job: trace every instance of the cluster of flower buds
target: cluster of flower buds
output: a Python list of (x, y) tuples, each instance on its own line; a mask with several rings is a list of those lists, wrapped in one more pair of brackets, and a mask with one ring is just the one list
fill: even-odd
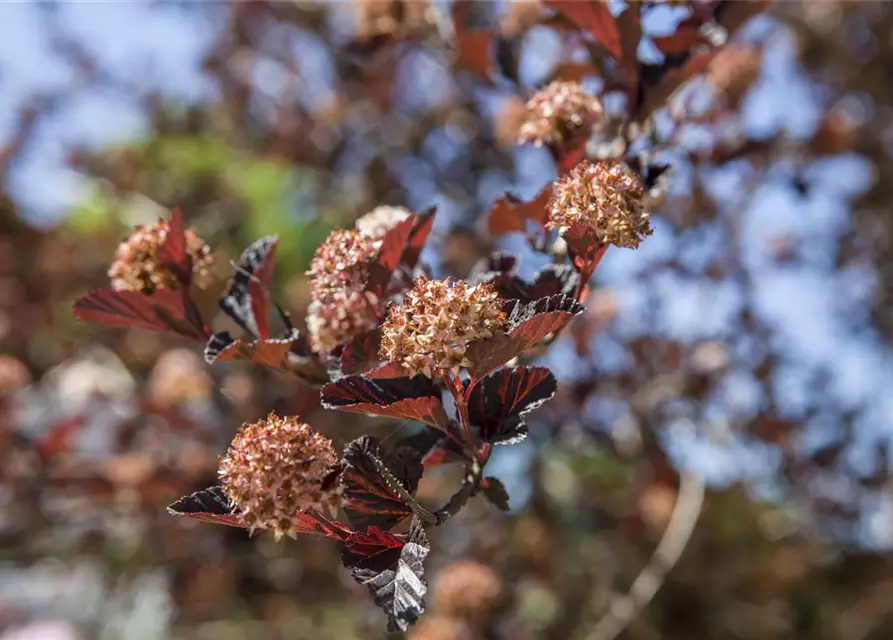
[(457, 372), (459, 368), (469, 365), (465, 357), (467, 344), (474, 340), (490, 337), (505, 329), (508, 321), (501, 299), (491, 284), (470, 285), (464, 281), (438, 280), (418, 278), (402, 305), (391, 307), (387, 318), (382, 327), (381, 357), (402, 366), (412, 375), (420, 373), (430, 377), (448, 371)]
[(576, 223), (583, 223), (589, 226), (603, 243), (620, 247), (637, 248), (642, 240), (653, 232), (649, 215), (644, 209), (644, 186), (640, 176), (620, 161), (602, 160), (597, 162), (583, 161), (554, 185), (552, 197), (549, 202), (549, 218), (547, 224), (549, 228), (566, 228)]
[(272, 530), (278, 540), (284, 535), (295, 536), (295, 514), (308, 510), (334, 512), (340, 504), (340, 488), (326, 485), (339, 459), (334, 450), (331, 441), (294, 417), (282, 418), (272, 413), (268, 417), (257, 422), (243, 425), (234, 438), (227, 453), (219, 461), (219, 479), (224, 492), (251, 530)]
[(588, 92), (577, 82), (555, 81), (534, 94), (526, 104), (526, 118), (519, 131), (519, 141), (541, 145), (560, 146), (576, 140), (581, 137), (587, 137), (603, 122), (604, 112), (602, 105), (598, 98)]
[[(177, 274), (167, 266), (159, 263), (159, 253), (166, 240), (170, 227), (169, 220), (160, 220), (152, 225), (136, 227), (129, 237), (118, 246), (115, 259), (108, 272), (113, 289), (134, 291), (142, 293), (151, 293), (160, 288), (176, 289), (182, 286)], [(196, 282), (200, 287), (214, 263), (214, 257), (209, 246), (190, 228), (185, 231), (186, 250), (192, 259), (193, 274), (198, 276)]]
[(368, 265), (377, 256), (381, 246), (381, 240), (388, 231), (409, 216), (410, 212), (403, 208), (381, 206), (357, 220), (355, 229), (335, 230), (317, 250), (312, 260), (308, 274), (311, 280), (311, 299), (306, 320), (312, 348), (319, 353), (327, 353), (356, 336), (375, 327), (379, 318), (380, 300), (364, 290), (368, 276)]

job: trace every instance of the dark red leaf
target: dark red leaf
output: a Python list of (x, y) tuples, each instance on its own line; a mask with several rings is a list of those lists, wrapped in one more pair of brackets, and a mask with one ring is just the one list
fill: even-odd
[(423, 472), (420, 453), (410, 447), (398, 448), (388, 454), (383, 451), (379, 440), (368, 435), (350, 442), (343, 452), (341, 481), (344, 492), (343, 507), (352, 525), (359, 530), (374, 525), (388, 530), (411, 513), (410, 509), (387, 481), (383, 477), (373, 461), (374, 457), (380, 460), (410, 494), (414, 494)]
[(415, 268), (418, 263), (421, 253), (427, 241), (433, 227), (436, 211), (436, 207), (432, 207), (423, 213), (417, 215), (416, 221), (413, 227), (401, 257), (399, 264), (406, 272), (411, 273)]
[(131, 291), (99, 290), (89, 292), (78, 299), (73, 306), (74, 316), (82, 321), (112, 326), (141, 328), (156, 331), (170, 331), (190, 339), (205, 341), (211, 332), (205, 325), (197, 308), (184, 290), (159, 289), (150, 295)]
[(493, 443), (512, 443), (524, 438), (527, 432), (524, 416), (554, 396), (557, 386), (555, 378), (547, 368), (523, 366), (498, 371), (481, 381), (473, 388), (468, 404), (470, 423), (480, 429), (480, 436), (483, 441)]
[(355, 375), (349, 375), (327, 384), (322, 388), (321, 405), (326, 408), (422, 422), (436, 428), (444, 430), (448, 427), (449, 419), (444, 410), (441, 401), (441, 391), (431, 380), (423, 375), (418, 375), (412, 378), (371, 378)]
[(509, 312), (510, 329), (508, 333), (473, 342), (468, 345), (466, 356), (472, 363), (468, 370), (472, 378), (479, 379), (532, 347), (548, 336), (561, 330), (572, 317), (582, 312), (583, 306), (571, 297), (559, 295), (543, 298), (527, 305), (515, 300)]
[(214, 486), (181, 498), (169, 506), (167, 510), (170, 515), (184, 517), (214, 524), (221, 524), (234, 527), (246, 528), (246, 525), (237, 511), (226, 497), (221, 487)]
[(275, 255), (275, 250), (279, 240), (278, 236), (266, 236), (254, 242), (245, 249), (234, 269), (233, 274), (227, 288), (219, 302), (219, 307), (243, 329), (254, 337), (263, 339), (270, 338), (269, 312), (270, 308), (269, 288)]
[(553, 190), (549, 186), (544, 189), (533, 199), (526, 202), (521, 200), (511, 192), (497, 198), (488, 215), (488, 229), (491, 235), (497, 236), (512, 232), (522, 232), (526, 231), (527, 220), (531, 221), (543, 227), (548, 218), (547, 204)]
[(519, 277), (502, 273), (487, 274), (482, 280), (490, 282), (501, 296), (507, 299), (516, 299), (525, 302), (530, 302), (555, 295), (573, 295), (576, 290), (579, 279), (578, 275), (574, 268), (565, 264), (550, 264), (539, 271), (532, 282), (527, 282)]
[(304, 511), (296, 513), (295, 527), (298, 533), (304, 533), (321, 536), (327, 538), (340, 541), (346, 541), (353, 533), (349, 528), (337, 521), (330, 521), (314, 511)]
[(371, 525), (366, 532), (353, 532), (344, 543), (342, 554), (342, 564), (347, 568), (358, 568), (384, 571), (394, 564), (398, 559), (405, 543), (402, 539), (391, 533)]
[(228, 332), (222, 331), (214, 334), (209, 338), (204, 351), (205, 360), (210, 364), (229, 361), (244, 360), (274, 368), (286, 368), (286, 357), (290, 352), (294, 343), (298, 338), (298, 332), (294, 329), (289, 337), (281, 339), (271, 339), (246, 342), (232, 338)]
[(561, 14), (577, 26), (591, 34), (616, 60), (621, 61), (623, 54), (621, 43), (621, 36), (615, 19), (612, 15), (606, 2), (599, 0), (544, 0), (544, 5)]
[(355, 567), (351, 568), (351, 574), (357, 582), (367, 586), (373, 594), (375, 603), (385, 611), (388, 617), (388, 631), (406, 631), (424, 614), (427, 585), (424, 578), (424, 561), (429, 551), (429, 544), (423, 528), (419, 520), (415, 517), (398, 556), (394, 554), (391, 565), (383, 570), (377, 568)]
[(377, 328), (359, 335), (349, 342), (343, 349), (340, 356), (340, 369), (343, 374), (356, 374), (364, 372), (378, 364), (381, 360), (378, 354), (381, 343), (381, 328)]
[(163, 243), (158, 252), (157, 259), (159, 264), (173, 272), (184, 288), (188, 288), (192, 278), (192, 260), (187, 250), (185, 235), (185, 224), (184, 217), (179, 207), (175, 207), (172, 211), (168, 232)]
[(563, 236), (567, 244), (569, 254), (575, 267), (580, 275), (580, 279), (587, 282), (605, 254), (608, 245), (601, 241), (592, 229), (584, 223), (579, 222), (570, 226)]
[(502, 511), (506, 512), (510, 510), (509, 501), (509, 497), (504, 485), (500, 480), (492, 477), (486, 477), (481, 482), (480, 488), (483, 494), (487, 499), (492, 504)]
[(400, 263), (417, 220), (419, 214), (411, 214), (408, 218), (391, 228), (385, 235), (377, 258), (370, 266), (366, 290), (381, 299), (384, 297), (392, 275)]

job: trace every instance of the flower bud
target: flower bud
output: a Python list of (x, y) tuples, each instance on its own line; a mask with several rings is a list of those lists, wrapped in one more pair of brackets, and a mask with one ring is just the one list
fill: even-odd
[(420, 373), (430, 376), (447, 371), (457, 372), (459, 368), (470, 364), (465, 357), (466, 344), (474, 340), (491, 337), (504, 330), (508, 323), (501, 299), (490, 284), (470, 285), (464, 281), (434, 280), (419, 277), (401, 305), (391, 307), (386, 321), (382, 326), (382, 343), (380, 354), (383, 358), (401, 365), (412, 375)]
[(637, 248), (642, 239), (653, 232), (649, 216), (644, 210), (644, 186), (639, 176), (619, 161), (602, 160), (597, 162), (583, 161), (554, 185), (552, 197), (549, 202), (548, 228), (564, 228), (580, 222), (588, 225), (604, 243), (620, 247)]
[(272, 530), (278, 540), (283, 535), (295, 536), (295, 517), (298, 512), (312, 509), (333, 512), (340, 502), (340, 488), (325, 485), (338, 460), (331, 441), (294, 417), (282, 418), (272, 413), (268, 417), (257, 422), (244, 424), (234, 438), (227, 453), (219, 461), (218, 474), (223, 491), (240, 512), (251, 530)]

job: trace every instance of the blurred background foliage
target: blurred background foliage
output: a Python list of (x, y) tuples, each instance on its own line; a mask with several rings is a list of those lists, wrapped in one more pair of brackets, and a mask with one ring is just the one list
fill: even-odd
[[(521, 252), (525, 276), (542, 264), (519, 236), (488, 238), (485, 213), (506, 189), (530, 198), (556, 174), (548, 152), (513, 144), (528, 94), (552, 78), (583, 79), (617, 116), (616, 65), (585, 60), (562, 22), (537, 3), (473, 2), (466, 25), (450, 38), (451, 3), (361, 1), (331, 4), (276, 2), (138, 4), (120, 26), (106, 5), (68, 3), (0, 7), (6, 30), (31, 29), (42, 44), (35, 62), (21, 71), (27, 49), (0, 49), (0, 89), (6, 113), (0, 131), (0, 625), (4, 638), (380, 638), (381, 614), (340, 568), (336, 548), (316, 539), (287, 542), (170, 518), (164, 505), (213, 481), (219, 456), (239, 424), (272, 410), (299, 415), (339, 443), (369, 431), (385, 438), (401, 425), (319, 410), (317, 393), (263, 370), (233, 364), (211, 369), (177, 338), (77, 324), (69, 305), (85, 289), (102, 286), (116, 246), (134, 224), (151, 222), (177, 204), (218, 255), (216, 282), (199, 300), (210, 315), (240, 249), (262, 234), (281, 234), (275, 288), (299, 325), (308, 300), (303, 272), (321, 239), (379, 204), (439, 207), (434, 236), (423, 258), (439, 274), (462, 276), (494, 247)], [(680, 472), (706, 479), (709, 489), (690, 541), (655, 597), (621, 634), (631, 639), (787, 638), (877, 640), (893, 635), (893, 532), (889, 451), (893, 422), (891, 196), (893, 4), (827, 1), (779, 3), (752, 19), (727, 19), (731, 42), (655, 111), (646, 146), (671, 167), (665, 196), (652, 207), (657, 230), (640, 251), (610, 251), (598, 271), (586, 315), (543, 358), (562, 382), (558, 397), (537, 413), (528, 442), (494, 461), (510, 492), (513, 511), (501, 515), (479, 500), (432, 536), (430, 613), (411, 638), (601, 638), (598, 625), (638, 577), (675, 513)], [(650, 3), (639, 59), (657, 65), (672, 57), (672, 44), (655, 45), (687, 16), (689, 2)], [(67, 135), (74, 118), (66, 108), (85, 93), (107, 97), (105, 109), (84, 114), (95, 131), (115, 127), (116, 108), (135, 114), (141, 125), (124, 136)], [(425, 477), (419, 497), (435, 501), (458, 481), (447, 472)], [(64, 79), (28, 90), (15, 76), (51, 68)], [(62, 158), (52, 171), (33, 169), (48, 148)], [(154, 69), (149, 51), (165, 51), (166, 64)]]

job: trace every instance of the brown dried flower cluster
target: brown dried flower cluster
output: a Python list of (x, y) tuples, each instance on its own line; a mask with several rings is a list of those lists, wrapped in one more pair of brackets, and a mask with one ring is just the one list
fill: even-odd
[(526, 104), (527, 116), (519, 131), (519, 141), (532, 143), (536, 145), (562, 145), (583, 136), (588, 136), (603, 120), (603, 107), (598, 98), (585, 90), (578, 82), (555, 81), (533, 95)]
[[(136, 227), (130, 236), (117, 247), (115, 259), (108, 272), (113, 289), (151, 293), (160, 288), (177, 289), (182, 285), (174, 271), (158, 263), (158, 254), (165, 241), (170, 228), (170, 221), (160, 220), (152, 225)], [(185, 231), (186, 248), (193, 261), (193, 273), (198, 276), (196, 283), (201, 286), (215, 260), (210, 247), (190, 228)]]
[(234, 438), (226, 455), (220, 459), (218, 473), (221, 485), (226, 495), (241, 512), (251, 530), (272, 530), (278, 540), (283, 535), (295, 536), (295, 515), (300, 511), (312, 509), (333, 512), (338, 506), (340, 499), (339, 488), (323, 486), (323, 482), (330, 474), (338, 460), (330, 441), (294, 417), (282, 418), (272, 413), (268, 417), (254, 423), (244, 424)]
[(579, 222), (589, 225), (603, 242), (621, 247), (637, 248), (644, 237), (652, 234), (650, 216), (643, 210), (644, 187), (639, 176), (620, 161), (601, 160), (597, 162), (583, 161), (563, 178), (555, 183), (549, 205), (549, 219), (546, 225), (551, 228), (563, 228)]
[(345, 289), (329, 292), (324, 301), (316, 300), (309, 304), (306, 320), (307, 329), (311, 339), (311, 346), (318, 353), (328, 353), (339, 345), (364, 332), (376, 327), (378, 319), (378, 300), (370, 293), (360, 290)]
[(340, 229), (332, 232), (316, 251), (310, 263), (310, 269), (307, 273), (311, 280), (313, 300), (323, 300), (330, 292), (346, 289), (352, 289), (364, 286), (368, 275), (368, 263), (375, 258), (381, 245), (375, 239), (356, 230)]
[(377, 256), (381, 243), (377, 238), (355, 230), (335, 230), (317, 250), (310, 264), (311, 300), (306, 320), (312, 348), (317, 352), (326, 353), (355, 336), (374, 327), (377, 319), (378, 300), (371, 299), (364, 289), (368, 276), (368, 264)]
[(437, 280), (418, 278), (402, 305), (390, 307), (388, 318), (382, 326), (381, 357), (404, 367), (412, 375), (422, 373), (427, 376), (446, 371), (457, 372), (459, 368), (470, 364), (465, 357), (467, 343), (478, 339), (491, 337), (506, 328), (508, 320), (502, 309), (502, 300), (490, 284), (470, 285), (463, 281)]
[(461, 560), (446, 567), (441, 571), (433, 590), (433, 606), (438, 614), (468, 619), (479, 619), (486, 618), (498, 604), (503, 592), (503, 583), (500, 577), (489, 567), (475, 560)]
[(358, 232), (376, 239), (381, 239), (391, 229), (408, 218), (412, 214), (409, 210), (403, 207), (396, 207), (385, 205), (377, 207), (357, 220), (354, 226)]

